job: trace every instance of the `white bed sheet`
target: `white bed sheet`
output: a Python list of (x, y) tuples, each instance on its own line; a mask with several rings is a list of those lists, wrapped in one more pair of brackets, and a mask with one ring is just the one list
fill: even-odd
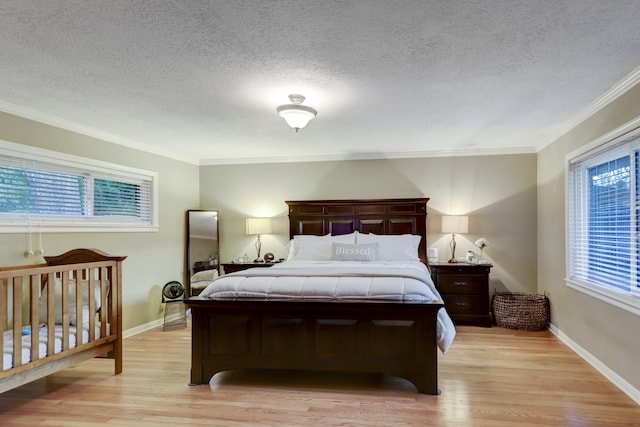
[[(337, 299), (369, 299), (399, 301), (420, 301), (429, 302), (442, 299), (432, 281), (426, 266), (418, 261), (382, 261), (370, 262), (348, 261), (291, 261), (277, 264), (269, 268), (254, 268), (221, 276), (209, 284), (199, 296), (206, 298), (257, 298), (272, 299), (295, 298)], [(448, 350), (455, 336), (455, 327), (444, 307), (438, 311), (437, 339), (440, 350), (444, 353)]]
[[(13, 367), (13, 330), (8, 330), (3, 333), (4, 346), (3, 349), (3, 371)], [(46, 325), (39, 328), (39, 356), (42, 360), (47, 354), (47, 337), (48, 329)], [(31, 350), (31, 335), (22, 335), (22, 364), (26, 364), (30, 362)], [(62, 325), (56, 325), (55, 328), (54, 354), (62, 352)], [(69, 347), (72, 348), (76, 347), (77, 339), (77, 331), (75, 326), (69, 326)], [(82, 330), (82, 343), (85, 344), (89, 342), (88, 326)], [(95, 330), (95, 339), (100, 339), (100, 329), (98, 325)]]

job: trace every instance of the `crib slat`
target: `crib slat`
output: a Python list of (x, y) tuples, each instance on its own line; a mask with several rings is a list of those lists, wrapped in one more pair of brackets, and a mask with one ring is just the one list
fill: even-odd
[[(89, 342), (95, 341), (95, 328), (96, 308), (95, 297), (96, 299), (95, 290), (95, 270), (92, 268), (88, 268), (88, 296), (89, 316), (88, 323), (89, 327), (88, 334), (88, 338)], [(100, 283), (102, 287), (102, 282), (100, 282)]]
[(83, 318), (83, 304), (82, 300), (83, 294), (83, 281), (86, 274), (86, 270), (83, 269), (74, 271), (75, 285), (75, 313), (76, 323), (75, 321), (76, 329), (76, 346), (82, 343), (81, 337), (81, 333), (84, 319)]
[(69, 333), (69, 323), (70, 319), (69, 310), (69, 271), (64, 271), (62, 274), (62, 341), (62, 351), (68, 350), (70, 348)]
[(0, 279), (0, 324), (3, 337), (0, 341), (0, 354), (4, 354), (4, 331), (6, 330), (7, 316), (7, 312), (8, 294), (7, 296), (8, 279)]
[(30, 313), (31, 343), (30, 361), (35, 361), (39, 359), (39, 301), (40, 279), (40, 275), (29, 275), (30, 285), (30, 292), (29, 297)]
[[(107, 282), (109, 279), (106, 266), (99, 269), (99, 278), (101, 285), (101, 293), (100, 328), (100, 336), (103, 337), (107, 335), (107, 325), (108, 319), (111, 315), (109, 308), (110, 307), (109, 302), (107, 296), (107, 288), (106, 284), (111, 282)], [(110, 289), (109, 296), (113, 295), (112, 294), (112, 289)]]
[(55, 277), (54, 273), (49, 273), (47, 276), (47, 323), (47, 356), (53, 355), (55, 350), (55, 326), (54, 328), (55, 322)]
[[(110, 311), (109, 313), (109, 317), (108, 321), (112, 326), (116, 324), (117, 320), (117, 315), (118, 299), (119, 297), (117, 289), (110, 291), (108, 301)], [(105, 268), (105, 276), (109, 277), (110, 283), (113, 279), (113, 269), (109, 268), (110, 269)], [(111, 333), (114, 333), (112, 329)]]
[(22, 326), (21, 322), (22, 316), (22, 277), (13, 277), (13, 317), (14, 321), (13, 326), (13, 367), (17, 367), (22, 365)]

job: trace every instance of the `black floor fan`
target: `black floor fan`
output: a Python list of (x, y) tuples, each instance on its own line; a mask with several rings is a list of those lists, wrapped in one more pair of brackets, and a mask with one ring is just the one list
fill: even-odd
[(162, 290), (162, 301), (165, 305), (163, 331), (186, 328), (187, 324), (186, 317), (186, 307), (184, 303), (185, 289), (181, 283), (177, 281), (172, 281), (165, 284)]

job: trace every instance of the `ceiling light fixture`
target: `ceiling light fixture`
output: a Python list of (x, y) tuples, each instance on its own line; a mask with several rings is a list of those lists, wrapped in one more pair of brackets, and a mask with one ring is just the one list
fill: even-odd
[(291, 127), (297, 132), (308, 124), (309, 121), (316, 117), (317, 111), (310, 107), (301, 105), (305, 98), (304, 96), (297, 94), (292, 94), (288, 96), (292, 104), (287, 104), (279, 106), (276, 110), (278, 113), (287, 123)]

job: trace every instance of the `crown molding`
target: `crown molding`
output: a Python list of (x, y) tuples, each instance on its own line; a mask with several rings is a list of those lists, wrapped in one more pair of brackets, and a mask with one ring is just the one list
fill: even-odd
[(562, 126), (557, 133), (548, 140), (543, 143), (536, 146), (536, 151), (539, 152), (552, 143), (598, 112), (625, 93), (640, 82), (640, 65), (611, 88), (570, 119)]
[(212, 159), (204, 159), (199, 162), (199, 166), (231, 165), (270, 163), (295, 163), (340, 161), (353, 160), (381, 160), (423, 158), (446, 157), (459, 157), (478, 156), (501, 155), (534, 154), (536, 153), (535, 147), (515, 147), (513, 148), (469, 149), (445, 150), (422, 151), (408, 152), (369, 152), (341, 154), (299, 156), (250, 157), (244, 158)]
[(161, 150), (149, 144), (142, 143), (119, 137), (101, 130), (91, 127), (78, 124), (50, 114), (44, 113), (0, 100), (0, 111), (40, 123), (105, 141), (133, 149), (197, 165), (198, 161), (196, 159), (182, 155), (174, 150)]

